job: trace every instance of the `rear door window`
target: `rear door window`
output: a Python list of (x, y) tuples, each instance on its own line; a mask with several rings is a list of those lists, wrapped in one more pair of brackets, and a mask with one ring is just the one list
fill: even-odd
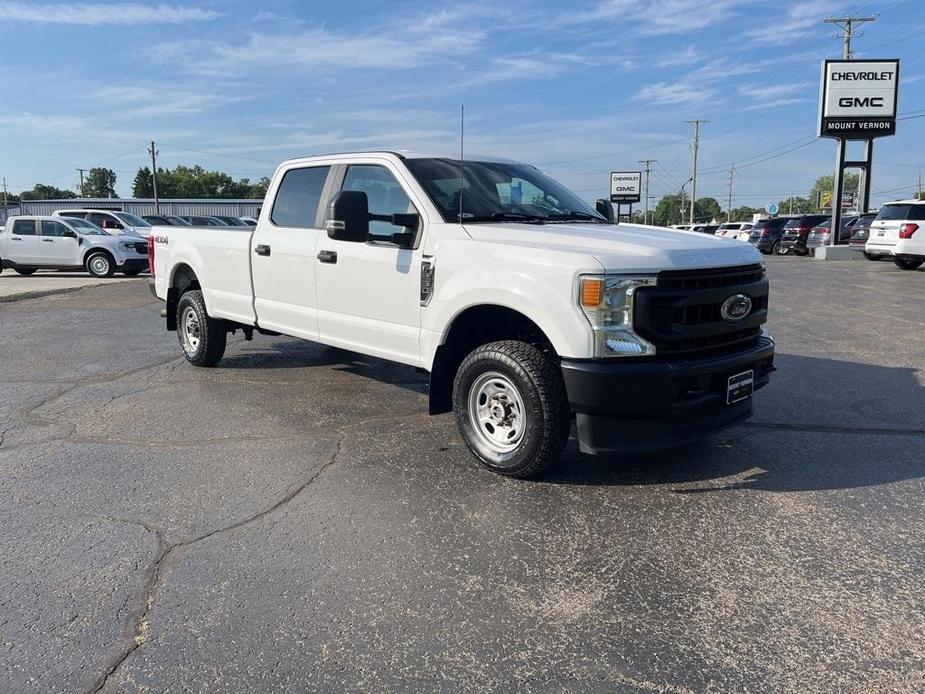
[(316, 220), (319, 205), (324, 187), (330, 170), (329, 166), (292, 169), (285, 173), (278, 189), (271, 213), (271, 221), (278, 226), (302, 228), (317, 228)]
[(13, 225), (12, 233), (17, 235), (26, 236), (33, 236), (37, 235), (36, 230), (36, 220), (16, 220)]

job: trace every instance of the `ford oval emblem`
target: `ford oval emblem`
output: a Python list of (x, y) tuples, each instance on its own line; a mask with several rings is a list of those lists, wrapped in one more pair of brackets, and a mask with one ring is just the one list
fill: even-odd
[(737, 322), (745, 318), (750, 314), (752, 307), (752, 301), (750, 297), (744, 294), (736, 294), (726, 299), (721, 306), (721, 315), (723, 319), (729, 322)]

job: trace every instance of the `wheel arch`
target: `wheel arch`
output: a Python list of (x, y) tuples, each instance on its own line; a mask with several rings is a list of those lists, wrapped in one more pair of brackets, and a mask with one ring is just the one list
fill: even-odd
[(197, 275), (191, 266), (184, 261), (174, 266), (170, 273), (166, 301), (166, 325), (168, 331), (175, 331), (177, 327), (177, 306), (182, 295), (186, 292), (192, 290), (201, 290), (201, 285)]
[(438, 414), (451, 411), (453, 382), (459, 366), (470, 351), (484, 344), (502, 340), (516, 340), (533, 344), (542, 350), (557, 354), (552, 341), (535, 321), (519, 310), (496, 304), (477, 304), (461, 310), (451, 321), (440, 344), (435, 352), (430, 374), (429, 399), (429, 414)]

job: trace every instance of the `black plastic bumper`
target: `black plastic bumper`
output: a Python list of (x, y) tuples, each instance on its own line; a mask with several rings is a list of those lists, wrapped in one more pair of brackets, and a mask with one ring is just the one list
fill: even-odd
[(726, 393), (728, 377), (749, 370), (755, 371), (755, 391), (767, 384), (773, 369), (774, 343), (769, 337), (761, 337), (747, 348), (719, 355), (624, 363), (597, 360), (591, 361), (562, 360), (562, 370), (570, 404), (576, 414), (580, 450), (588, 455), (650, 451), (676, 447), (731, 426), (748, 418), (752, 409), (751, 398), (727, 406)]

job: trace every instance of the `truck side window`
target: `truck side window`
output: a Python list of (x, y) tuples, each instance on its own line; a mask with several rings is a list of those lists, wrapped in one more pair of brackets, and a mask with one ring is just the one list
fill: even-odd
[(13, 225), (12, 233), (18, 235), (36, 236), (36, 224), (35, 220), (16, 220)]
[[(375, 165), (355, 165), (348, 167), (342, 187), (344, 191), (358, 191), (367, 193), (370, 214), (387, 215), (412, 211), (411, 202), (401, 185), (386, 167)], [(397, 229), (388, 222), (380, 221), (370, 221), (370, 236), (390, 236)]]
[(285, 173), (276, 195), (271, 214), (271, 220), (276, 225), (285, 227), (316, 228), (316, 216), (323, 189), (329, 172), (329, 166), (292, 169)]

